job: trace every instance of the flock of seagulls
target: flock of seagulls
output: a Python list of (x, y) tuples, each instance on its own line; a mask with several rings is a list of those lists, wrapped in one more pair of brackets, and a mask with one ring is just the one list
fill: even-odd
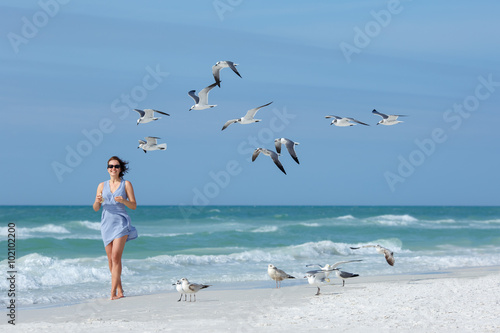
[[(189, 90), (188, 95), (195, 101), (189, 110), (203, 110), (213, 108), (217, 106), (216, 104), (209, 104), (208, 99), (209, 92), (216, 86), (221, 87), (221, 70), (225, 68), (230, 68), (238, 77), (242, 78), (236, 67), (238, 64), (228, 60), (216, 62), (212, 67), (212, 74), (215, 82), (202, 89), (197, 95), (195, 90)], [(252, 163), (257, 158), (260, 153), (269, 156), (276, 166), (286, 175), (286, 172), (278, 157), (281, 155), (281, 145), (284, 144), (293, 159), (299, 164), (294, 148), (298, 143), (286, 138), (277, 138), (275, 142), (276, 151), (267, 148), (259, 147), (255, 149), (252, 155)], [(222, 127), (221, 131), (225, 130), (231, 125), (237, 123), (244, 125), (260, 122), (262, 120), (254, 118), (259, 110), (272, 104), (273, 102), (268, 103), (252, 109), (249, 109), (243, 117), (227, 120)], [(162, 117), (155, 117), (156, 113), (168, 116), (170, 114), (154, 109), (133, 109), (141, 115), (137, 121), (137, 125), (151, 122), (159, 119)], [(148, 136), (143, 140), (139, 140), (139, 146), (144, 152), (156, 150), (166, 150), (166, 143), (158, 144), (157, 140), (161, 138), (153, 136)], [(328, 115), (324, 118), (333, 118), (330, 124), (340, 127), (349, 127), (358, 124), (366, 126), (370, 125), (351, 117), (343, 117), (335, 115)], [(379, 112), (374, 109), (372, 113), (383, 118), (377, 124), (389, 126), (401, 123), (398, 117), (403, 117), (406, 115), (389, 115)]]
[[(343, 288), (347, 279), (358, 277), (359, 274), (342, 271), (340, 265), (363, 261), (360, 259), (341, 261), (331, 264), (333, 265), (327, 264), (323, 265), (319, 264), (309, 264), (305, 267), (318, 266), (319, 269), (308, 271), (305, 274), (304, 278), (307, 278), (309, 284), (317, 287), (317, 291), (315, 295), (320, 295), (320, 287), (327, 285), (333, 285), (329, 278), (330, 274), (334, 271), (336, 277), (342, 280), (342, 284)], [(196, 293), (201, 290), (209, 287), (212, 285), (192, 283), (186, 278), (182, 278), (172, 285), (174, 285), (178, 293), (180, 293), (180, 297), (178, 301), (182, 300), (183, 295), (186, 302), (188, 293), (190, 303), (192, 294), (194, 298), (194, 302), (196, 302)], [(269, 264), (267, 270), (269, 277), (276, 282), (276, 288), (280, 288), (282, 280), (292, 279), (296, 279), (295, 277), (278, 268), (272, 264)], [(377, 252), (383, 254), (388, 264), (394, 267), (394, 253), (390, 250), (379, 245), (366, 245), (359, 247), (350, 247), (351, 249), (370, 248), (375, 248)]]
[[(342, 279), (342, 284), (343, 288), (347, 279), (358, 277), (358, 274), (343, 271), (338, 266), (349, 263), (360, 262), (363, 260), (357, 259), (356, 260), (352, 260), (336, 262), (332, 265), (328, 264), (324, 265), (318, 264), (309, 264), (305, 267), (315, 266), (319, 266), (319, 269), (307, 271), (304, 278), (307, 278), (309, 284), (317, 287), (317, 291), (315, 295), (320, 295), (320, 287), (326, 285), (332, 285), (329, 276), (332, 272), (335, 272), (336, 277)], [(281, 281), (288, 279), (292, 279), (296, 278), (271, 264), (268, 265), (268, 274), (270, 278), (276, 281), (276, 288), (281, 287)], [(378, 253), (383, 254), (388, 264), (394, 266), (395, 261), (393, 251), (379, 245), (365, 245), (360, 247), (349, 247), (352, 249), (369, 248), (374, 247)]]

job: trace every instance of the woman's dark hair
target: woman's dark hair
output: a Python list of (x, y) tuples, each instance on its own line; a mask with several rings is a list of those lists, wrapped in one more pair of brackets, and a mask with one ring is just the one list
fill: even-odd
[(125, 173), (126, 174), (128, 171), (128, 162), (123, 160), (116, 156), (112, 156), (108, 161), (108, 165), (110, 161), (115, 160), (119, 162), (120, 166), (120, 170), (119, 177), (122, 179)]

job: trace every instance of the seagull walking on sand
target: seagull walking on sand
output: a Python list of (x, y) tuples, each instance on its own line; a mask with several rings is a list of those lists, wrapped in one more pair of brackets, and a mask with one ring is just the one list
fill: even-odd
[(144, 149), (142, 150), (146, 153), (148, 152), (146, 151), (161, 150), (165, 150), (167, 147), (167, 143), (157, 144), (157, 139), (161, 139), (157, 137), (153, 137), (147, 136), (149, 137), (145, 137), (146, 141), (142, 140), (139, 140), (139, 144), (138, 148)]
[(376, 124), (379, 125), (379, 124), (386, 125), (395, 125), (395, 124), (403, 122), (404, 121), (397, 120), (398, 117), (404, 117), (407, 115), (389, 115), (379, 112), (374, 109), (372, 112), (372, 113), (380, 116), (383, 118)]
[(179, 297), (178, 302), (181, 301), (183, 294), (184, 296), (184, 301), (186, 301), (187, 295), (184, 291), (182, 287), (182, 282), (180, 280), (176, 280), (178, 281), (174, 284), (172, 285), (176, 286), (176, 290), (180, 293), (180, 299)]
[(211, 285), (200, 284), (194, 283), (190, 283), (187, 278), (183, 278), (180, 280), (184, 293), (190, 294), (190, 303), (191, 301), (191, 297), (192, 293), (194, 297), (194, 302), (196, 302), (196, 294), (199, 290), (207, 288), (211, 286)]
[(208, 102), (208, 95), (209, 91), (215, 87), (216, 83), (214, 83), (204, 88), (200, 91), (198, 96), (195, 94), (196, 90), (192, 90), (188, 92), (188, 95), (194, 99), (195, 103), (189, 110), (189, 111), (194, 110), (201, 110), (214, 107), (218, 105), (209, 105)]
[(281, 281), (287, 279), (292, 279), (296, 278), (284, 272), (283, 270), (279, 269), (272, 264), (268, 264), (268, 274), (271, 278), (272, 279), (276, 281), (276, 288), (280, 288), (281, 286)]
[(164, 112), (152, 109), (146, 109), (142, 110), (138, 109), (133, 109), (140, 114), (140, 118), (137, 121), (137, 125), (139, 125), (139, 123), (146, 123), (160, 119), (162, 117), (154, 117), (154, 112), (159, 113), (165, 115), (170, 116), (169, 114)]
[(260, 119), (254, 119), (255, 114), (262, 108), (267, 106), (271, 104), (273, 102), (271, 102), (264, 105), (248, 110), (246, 114), (242, 117), (237, 119), (233, 119), (226, 122), (223, 127), (221, 131), (225, 129), (230, 125), (234, 123), (246, 124), (250, 124), (255, 122), (259, 122), (262, 120)]
[(349, 247), (352, 249), (358, 249), (363, 248), (374, 247), (378, 253), (382, 254), (384, 255), (386, 260), (389, 265), (394, 266), (395, 261), (394, 257), (394, 253), (390, 250), (377, 244), (378, 245), (366, 245), (359, 247)]
[(325, 116), (325, 118), (336, 118), (334, 119), (333, 119), (330, 125), (333, 125), (341, 127), (354, 126), (355, 124), (353, 123), (356, 123), (364, 125), (369, 126), (369, 125), (353, 118), (347, 117), (343, 117), (332, 115), (327, 115), (329, 116)]
[(271, 158), (279, 169), (286, 175), (286, 172), (280, 161), (279, 162), (278, 154), (275, 152), (274, 151), (263, 148), (257, 148), (252, 155), (252, 163), (258, 157), (259, 153), (263, 153), (263, 154), (271, 157)]
[(212, 72), (215, 79), (217, 85), (220, 87), (220, 70), (228, 67), (232, 69), (234, 73), (238, 75), (241, 79), (241, 76), (237, 70), (236, 67), (238, 65), (231, 61), (219, 61), (213, 66), (212, 67)]
[(300, 164), (295, 151), (294, 146), (300, 144), (297, 142), (295, 142), (286, 138), (278, 138), (274, 140), (275, 144), (275, 147), (278, 154), (282, 153), (281, 152), (281, 145), (284, 144), (292, 158), (296, 161), (297, 164)]
[(319, 271), (315, 271), (307, 272), (305, 276), (308, 280), (308, 283), (317, 287), (317, 291), (316, 296), (320, 295), (320, 286), (327, 285), (331, 285), (330, 280), (326, 275), (324, 271), (318, 270)]

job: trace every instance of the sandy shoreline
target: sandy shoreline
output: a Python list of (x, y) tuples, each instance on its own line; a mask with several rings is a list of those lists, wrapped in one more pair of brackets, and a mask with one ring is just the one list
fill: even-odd
[[(321, 287), (321, 295), (315, 297), (316, 287), (308, 285), (305, 278), (302, 283), (287, 287), (287, 281), (283, 282), (283, 289), (273, 289), (274, 284), (271, 280), (267, 289), (233, 289), (229, 290), (207, 289), (197, 293), (197, 302), (176, 302), (180, 295), (176, 292), (129, 297), (119, 300), (97, 299), (74, 305), (31, 309), (19, 309), (16, 315), (16, 331), (31, 332), (113, 332), (124, 331), (151, 332), (183, 330), (189, 332), (300, 332), (327, 328), (340, 329), (345, 332), (439, 332), (500, 332), (500, 267), (471, 268), (424, 274), (362, 277), (348, 280), (345, 287), (341, 287), (341, 280), (333, 278), (335, 285)], [(12, 329), (5, 318), (0, 324), (0, 331)]]

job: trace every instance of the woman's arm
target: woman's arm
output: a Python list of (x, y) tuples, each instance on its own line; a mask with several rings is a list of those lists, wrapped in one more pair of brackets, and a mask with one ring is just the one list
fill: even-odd
[(125, 181), (125, 189), (128, 199), (129, 200), (126, 200), (121, 196), (114, 197), (116, 201), (122, 203), (127, 207), (130, 209), (135, 210), (137, 206), (135, 198), (135, 196), (132, 184), (128, 181)]
[(103, 183), (100, 183), (98, 186), (94, 203), (93, 204), (93, 210), (97, 212), (101, 207), (102, 195), (103, 187)]

